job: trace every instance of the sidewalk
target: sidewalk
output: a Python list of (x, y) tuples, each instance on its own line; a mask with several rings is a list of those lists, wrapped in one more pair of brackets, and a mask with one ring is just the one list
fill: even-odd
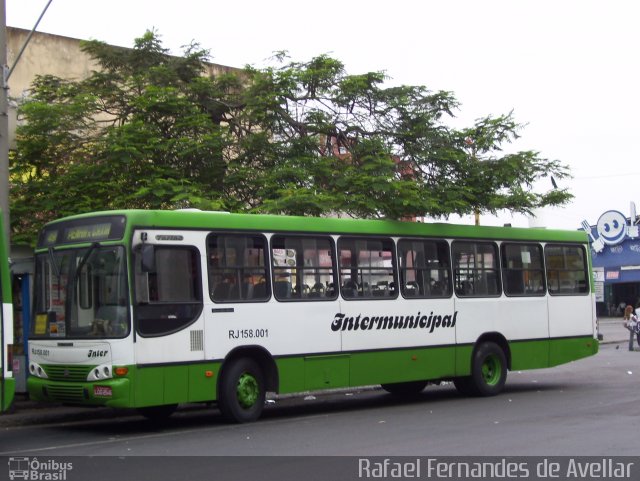
[[(598, 321), (599, 332), (603, 337), (599, 344), (608, 344), (625, 343), (624, 347), (628, 347), (629, 337), (629, 332), (623, 325), (624, 319), (616, 317), (601, 317)], [(636, 342), (634, 340), (634, 347), (638, 347)]]
[[(46, 424), (56, 422), (66, 422), (85, 421), (95, 419), (113, 419), (125, 416), (140, 416), (134, 409), (127, 410), (97, 407), (83, 407), (69, 406), (31, 401), (26, 394), (17, 394), (12, 407), (9, 412), (0, 414), (0, 429), (18, 426), (38, 424)], [(628, 349), (629, 337), (629, 331), (623, 327), (623, 320), (619, 318), (604, 317), (598, 320), (599, 332), (602, 336), (600, 345), (618, 344), (621, 349)], [(634, 339), (634, 348), (638, 350), (637, 343)]]

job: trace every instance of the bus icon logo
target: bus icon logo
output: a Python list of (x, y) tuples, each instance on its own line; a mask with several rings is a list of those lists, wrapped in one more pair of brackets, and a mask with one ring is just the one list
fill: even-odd
[(29, 465), (30, 461), (28, 457), (10, 457), (8, 462), (9, 468), (9, 480), (19, 479), (23, 479), (27, 480), (29, 477)]
[(30, 480), (48, 480), (65, 481), (67, 478), (67, 472), (73, 469), (72, 462), (61, 462), (57, 460), (48, 459), (40, 462), (37, 457), (32, 458), (26, 457), (10, 457), (8, 461), (9, 473), (9, 479), (12, 481), (17, 479)]

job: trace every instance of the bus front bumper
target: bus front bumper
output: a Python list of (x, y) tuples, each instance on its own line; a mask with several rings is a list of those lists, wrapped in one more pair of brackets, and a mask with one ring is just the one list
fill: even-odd
[(50, 402), (59, 402), (67, 404), (116, 407), (121, 408), (131, 407), (130, 392), (130, 381), (126, 378), (111, 379), (98, 382), (65, 382), (53, 381), (30, 376), (27, 381), (28, 392), (32, 400)]

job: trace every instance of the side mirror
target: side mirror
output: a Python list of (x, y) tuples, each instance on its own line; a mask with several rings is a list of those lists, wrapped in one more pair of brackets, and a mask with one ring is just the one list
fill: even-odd
[(141, 248), (141, 259), (142, 263), (141, 267), (143, 272), (155, 272), (156, 268), (155, 259), (155, 247), (150, 244), (143, 244)]

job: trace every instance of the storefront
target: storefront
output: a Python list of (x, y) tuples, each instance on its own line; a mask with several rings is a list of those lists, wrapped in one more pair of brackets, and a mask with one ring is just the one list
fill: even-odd
[(30, 321), (33, 269), (34, 269), (33, 254), (31, 248), (12, 246), (11, 256), (12, 288), (14, 324), (13, 359), (13, 374), (16, 381), (16, 393), (26, 393), (26, 380), (28, 373), (28, 337)]
[(627, 217), (623, 213), (613, 210), (604, 212), (600, 217), (596, 225), (590, 226), (587, 222), (583, 222), (583, 229), (589, 229), (591, 239), (592, 255), (595, 279), (597, 312), (599, 316), (622, 316), (625, 305), (640, 306), (640, 250), (639, 219), (635, 212), (635, 205), (631, 203), (631, 215)]

